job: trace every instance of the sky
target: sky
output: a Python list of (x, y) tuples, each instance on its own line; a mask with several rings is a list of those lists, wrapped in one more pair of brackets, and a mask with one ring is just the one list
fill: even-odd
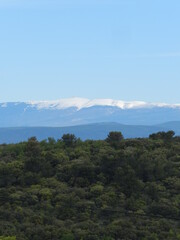
[(130, 101), (138, 100), (152, 102), (180, 103), (180, 13), (180, 0), (174, 0), (68, 0), (0, 0), (0, 102), (39, 100), (53, 100), (74, 97), (82, 97), (91, 99), (98, 98), (109, 98)]

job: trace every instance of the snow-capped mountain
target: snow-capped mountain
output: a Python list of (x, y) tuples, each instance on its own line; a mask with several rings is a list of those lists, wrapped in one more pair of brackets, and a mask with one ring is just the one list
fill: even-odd
[(22, 102), (0, 103), (0, 127), (36, 126), (67, 126), (103, 122), (118, 122), (123, 124), (144, 125), (152, 125), (170, 121), (180, 121), (180, 104), (152, 103), (148, 103), (140, 101), (126, 102), (118, 100), (106, 99), (96, 99), (92, 100), (81, 98), (72, 98), (68, 99), (62, 99), (55, 101), (38, 101)]
[[(73, 108), (73, 107), (78, 109), (79, 110), (84, 108), (88, 108), (96, 106), (103, 106), (116, 107), (122, 109), (131, 109), (146, 108), (161, 107), (180, 108), (180, 104), (176, 104), (156, 103), (149, 103), (141, 101), (135, 101), (127, 102), (119, 100), (107, 99), (97, 99), (91, 100), (84, 98), (71, 98), (67, 99), (62, 99), (54, 101), (35, 101), (27, 102), (27, 104), (38, 109), (59, 109)], [(6, 105), (5, 103), (4, 106)]]

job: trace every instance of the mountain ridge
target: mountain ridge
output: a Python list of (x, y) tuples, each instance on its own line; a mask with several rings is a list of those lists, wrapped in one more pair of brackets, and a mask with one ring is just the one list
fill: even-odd
[(130, 125), (154, 125), (172, 121), (180, 121), (180, 105), (176, 104), (172, 105), (168, 104), (150, 104), (143, 102), (125, 102), (108, 99), (104, 100), (90, 100), (79, 98), (72, 98), (74, 99), (69, 99), (54, 101), (33, 102), (29, 103), (23, 102), (0, 103), (0, 127), (37, 127), (35, 126), (44, 127), (74, 126), (86, 124), (108, 122), (115, 122)]
[(0, 103), (1, 107), (7, 107), (9, 103), (10, 104), (18, 105), (19, 104), (25, 104), (29, 106), (30, 107), (40, 109), (56, 109), (76, 108), (79, 110), (85, 108), (87, 108), (97, 106), (106, 106), (117, 107), (121, 109), (146, 108), (161, 107), (176, 108), (180, 108), (180, 104), (157, 103), (141, 101), (127, 101), (108, 99), (92, 99), (73, 97), (75, 98), (68, 98), (56, 100), (46, 101), (47, 100), (41, 101), (34, 101), (14, 102), (2, 102)]
[[(33, 136), (35, 136), (38, 140), (42, 140), (47, 139), (50, 137), (56, 139), (56, 140), (61, 138), (63, 134), (68, 134), (66, 133), (74, 134), (75, 136), (84, 140), (90, 139), (95, 140), (101, 140), (105, 139), (110, 131), (121, 131), (125, 138), (138, 138), (142, 137), (146, 138), (151, 134), (160, 131), (165, 131), (174, 130), (176, 133), (176, 135), (180, 135), (180, 128), (177, 128), (167, 123), (168, 126), (165, 127), (160, 125), (149, 126), (133, 125), (128, 125), (116, 123), (92, 123), (92, 124), (67, 127), (20, 127), (0, 128), (0, 143), (16, 143), (24, 141)], [(180, 126), (180, 121), (179, 124)]]

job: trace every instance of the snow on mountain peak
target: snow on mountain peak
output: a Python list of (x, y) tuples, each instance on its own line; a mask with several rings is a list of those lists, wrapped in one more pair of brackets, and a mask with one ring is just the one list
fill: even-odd
[(107, 99), (95, 99), (91, 100), (84, 98), (79, 98), (75, 97), (77, 98), (72, 98), (62, 99), (54, 101), (36, 101), (26, 102), (32, 107), (34, 107), (38, 109), (56, 109), (77, 108), (78, 110), (95, 106), (104, 106), (117, 107), (121, 109), (145, 108), (162, 107), (167, 107), (174, 108), (179, 107), (180, 109), (180, 104), (176, 104), (156, 103), (149, 103), (141, 101), (127, 101), (127, 102), (119, 100)]
[(39, 109), (64, 109), (74, 107), (78, 109), (80, 109), (90, 100), (83, 98), (70, 98), (66, 99), (62, 99), (53, 101), (37, 101), (27, 102), (27, 104), (32, 105), (30, 106), (35, 107)]

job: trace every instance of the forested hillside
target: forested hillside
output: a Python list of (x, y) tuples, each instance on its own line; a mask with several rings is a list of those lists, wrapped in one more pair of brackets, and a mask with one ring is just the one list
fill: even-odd
[(11, 145), (0, 145), (0, 235), (0, 239), (12, 240), (64, 240), (180, 240), (180, 137), (174, 137), (174, 132), (170, 131), (150, 135), (148, 139), (123, 139), (121, 132), (111, 132), (105, 141), (83, 141), (68, 133), (56, 142), (53, 138), (39, 142), (34, 138), (30, 138), (27, 142)]

